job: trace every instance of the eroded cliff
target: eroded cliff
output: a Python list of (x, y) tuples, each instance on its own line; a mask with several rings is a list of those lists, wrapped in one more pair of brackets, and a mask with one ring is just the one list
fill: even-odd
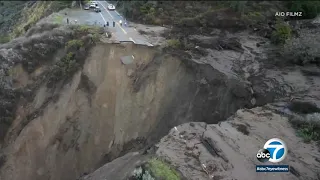
[[(37, 30), (29, 31), (27, 39), (20, 38), (2, 47), (2, 52), (8, 52), (2, 55), (11, 65), (7, 67), (14, 70), (13, 75), (9, 73), (6, 77), (14, 82), (15, 90), (19, 88), (23, 95), (18, 96), (12, 123), (4, 139), (0, 179), (21, 180), (38, 179), (63, 180), (75, 179), (86, 173), (90, 172), (105, 163), (129, 151), (145, 148), (158, 140), (174, 126), (188, 121), (203, 121), (209, 123), (215, 123), (228, 117), (238, 109), (244, 107), (250, 107), (251, 93), (246, 84), (238, 80), (229, 78), (209, 65), (198, 64), (185, 58), (181, 58), (165, 53), (161, 49), (128, 43), (114, 44), (99, 42), (90, 45), (90, 38), (75, 28), (67, 29), (56, 28), (53, 34)], [(46, 47), (51, 43), (59, 44), (60, 49), (50, 49), (42, 54), (46, 61), (42, 62), (40, 57), (35, 54), (37, 59), (34, 63), (24, 63), (24, 57), (31, 57), (23, 51), (27, 42), (34, 42), (33, 47)], [(80, 38), (86, 47), (73, 49), (69, 47), (75, 37)], [(74, 60), (68, 60), (70, 52), (83, 52), (72, 56)]]

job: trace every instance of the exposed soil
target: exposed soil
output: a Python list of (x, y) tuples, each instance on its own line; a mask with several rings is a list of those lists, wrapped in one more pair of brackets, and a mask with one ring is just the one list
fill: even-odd
[[(51, 96), (57, 93), (45, 85), (39, 86), (33, 103), (23, 107), (19, 107), (19, 117), (14, 121), (6, 140), (8, 146), (4, 150), (7, 158), (1, 170), (1, 178), (15, 180), (26, 179), (75, 179), (84, 173), (91, 172), (96, 168), (127, 152), (147, 147), (161, 138), (174, 126), (188, 121), (203, 121), (209, 123), (215, 123), (228, 117), (238, 109), (250, 105), (251, 94), (245, 85), (235, 80), (229, 80), (225, 75), (208, 65), (201, 65), (186, 59), (182, 60), (154, 48), (131, 44), (106, 44), (102, 43), (93, 48), (82, 70), (74, 75), (71, 81), (57, 89), (59, 95)], [(123, 65), (119, 57), (133, 55), (135, 66)], [(243, 93), (239, 95), (233, 91), (235, 87)], [(24, 117), (28, 118), (28, 123), (21, 121)], [(223, 103), (217, 100), (223, 97)], [(14, 167), (14, 171), (8, 170)]]

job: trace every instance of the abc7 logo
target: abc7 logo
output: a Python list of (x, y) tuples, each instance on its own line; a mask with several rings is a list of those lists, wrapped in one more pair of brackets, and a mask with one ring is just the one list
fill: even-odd
[(282, 161), (283, 161), (287, 154), (287, 147), (285, 143), (285, 142), (280, 139), (276, 138), (272, 138), (266, 142), (263, 148), (265, 149), (260, 149), (257, 154), (257, 159), (261, 162), (266, 162), (268, 161), (274, 163), (278, 163)]
[(270, 152), (266, 149), (260, 149), (257, 154), (256, 156), (259, 161), (261, 162), (265, 162), (269, 161), (270, 157)]

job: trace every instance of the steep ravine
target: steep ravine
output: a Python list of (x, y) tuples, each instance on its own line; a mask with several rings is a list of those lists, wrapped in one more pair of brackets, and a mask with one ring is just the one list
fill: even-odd
[[(70, 180), (75, 179), (86, 173), (90, 173), (98, 167), (124, 153), (141, 144), (152, 143), (164, 136), (173, 126), (192, 121), (198, 121), (213, 123), (224, 120), (240, 108), (250, 107), (251, 93), (245, 85), (237, 80), (230, 80), (223, 74), (208, 65), (203, 65), (167, 54), (154, 47), (130, 44), (114, 44), (100, 43), (95, 46), (86, 60), (83, 69), (75, 74), (70, 82), (64, 85), (57, 97), (51, 100), (46, 100), (52, 92), (44, 85), (38, 89), (35, 98), (31, 104), (32, 108), (42, 108), (42, 113), (37, 114), (14, 138), (7, 134), (6, 141), (8, 146), (4, 148), (5, 159), (0, 171), (0, 179), (9, 180)], [(21, 117), (25, 116), (26, 107), (19, 107), (10, 132), (15, 132), (15, 128), (20, 122)], [(134, 63), (125, 65), (121, 62), (120, 58), (125, 56), (134, 56)]]

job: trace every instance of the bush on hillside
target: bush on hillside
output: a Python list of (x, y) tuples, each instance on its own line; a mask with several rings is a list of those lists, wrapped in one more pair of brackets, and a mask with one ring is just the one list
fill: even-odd
[(40, 20), (40, 19), (45, 17), (49, 15), (54, 12), (58, 11), (71, 5), (72, 1), (38, 1), (36, 2), (28, 2), (30, 5), (30, 7), (24, 9), (21, 13), (23, 17), (23, 18), (20, 19), (21, 22), (17, 24), (17, 25), (14, 29), (11, 35), (13, 38), (20, 36), (26, 32)]
[(100, 27), (88, 25), (71, 25), (70, 28), (75, 31), (75, 32), (77, 36), (81, 36), (89, 34), (95, 35), (96, 33), (97, 35), (100, 34), (100, 35), (104, 33), (104, 31), (103, 27)]
[(10, 36), (6, 35), (1, 35), (0, 38), (0, 44), (2, 44), (6, 43), (10, 41)]
[(165, 162), (159, 159), (153, 158), (155, 159), (150, 160), (148, 164), (148, 168), (153, 176), (157, 179), (170, 180), (180, 180), (180, 175), (172, 168)]
[(280, 21), (278, 21), (275, 26), (275, 30), (272, 33), (271, 37), (271, 41), (275, 44), (283, 44), (289, 39), (292, 37), (292, 30), (290, 26), (284, 22)]
[(21, 13), (26, 3), (26, 1), (0, 1), (1, 4), (2, 2), (2, 6), (0, 6), (0, 33), (6, 33), (10, 32), (17, 22), (21, 17)]
[(46, 23), (42, 23), (40, 24), (35, 26), (31, 28), (26, 32), (25, 36), (28, 37), (33, 35), (36, 34), (42, 33), (46, 31), (50, 31), (60, 26), (58, 24)]
[(169, 39), (167, 42), (167, 47), (172, 48), (180, 48), (182, 46), (181, 42), (177, 39)]
[(68, 52), (63, 58), (55, 63), (50, 72), (49, 78), (47, 84), (48, 87), (54, 87), (55, 83), (65, 79), (70, 79), (71, 76), (81, 67), (80, 60), (79, 61), (76, 57), (76, 54), (73, 52)]
[(300, 31), (300, 33), (299, 37), (296, 37), (288, 41), (284, 46), (282, 53), (284, 59), (290, 63), (299, 65), (312, 64), (316, 64), (320, 65), (320, 53), (319, 49), (320, 43), (320, 32), (306, 30), (304, 31)]
[(295, 116), (290, 119), (290, 121), (293, 126), (293, 127), (297, 129), (297, 135), (302, 138), (303, 138), (304, 142), (317, 141), (319, 141), (320, 139), (320, 113), (314, 113), (312, 114), (308, 114), (304, 116)]
[(247, 23), (245, 24), (252, 25), (256, 25), (257, 23), (261, 23), (265, 22), (266, 18), (266, 17), (261, 14), (261, 13), (257, 11), (252, 11), (254, 12), (249, 12), (242, 15), (242, 19)]
[(181, 179), (180, 176), (176, 170), (171, 167), (167, 163), (160, 159), (156, 158), (153, 158), (150, 160), (145, 164), (135, 169), (132, 175), (129, 179), (132, 180), (154, 180), (158, 179), (165, 180), (179, 180)]
[(93, 26), (76, 25), (71, 27), (74, 31), (72, 39), (65, 43), (65, 48), (66, 52), (65, 56), (55, 63), (50, 72), (49, 77), (47, 84), (48, 87), (52, 87), (58, 82), (62, 81), (66, 81), (72, 78), (73, 74), (79, 70), (82, 66), (86, 57), (87, 57), (89, 49), (91, 48), (93, 44), (100, 40), (100, 33), (99, 35), (101, 29)]
[(77, 39), (73, 39), (73, 40), (68, 41), (66, 47), (67, 49), (71, 49), (78, 50), (82, 47), (83, 47), (84, 43), (82, 40)]

